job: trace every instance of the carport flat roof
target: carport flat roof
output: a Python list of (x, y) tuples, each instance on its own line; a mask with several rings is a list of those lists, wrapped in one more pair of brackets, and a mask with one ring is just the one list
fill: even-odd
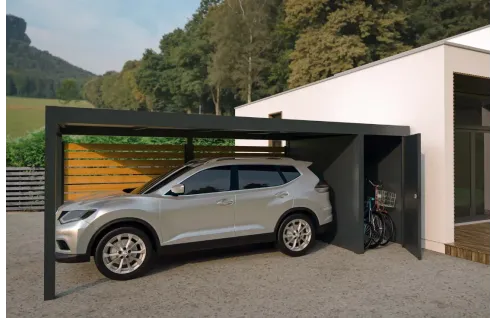
[(55, 221), (55, 211), (63, 204), (64, 184), (64, 155), (62, 139), (62, 135), (100, 135), (207, 138), (265, 139), (272, 140), (294, 140), (304, 138), (322, 137), (333, 135), (382, 135), (405, 136), (409, 135), (410, 129), (404, 126), (396, 126), (297, 120), (201, 115), (114, 110), (47, 106), (45, 128), (45, 207), (44, 222), (44, 249), (45, 253), (44, 264), (44, 300), (55, 299)]
[(263, 139), (274, 140), (293, 140), (303, 138), (353, 134), (362, 135), (383, 135), (406, 136), (410, 134), (410, 128), (406, 126), (382, 125), (299, 120), (224, 116), (174, 113), (151, 112), (82, 108), (46, 106), (46, 125), (56, 125), (61, 134), (72, 135), (95, 135), (128, 136), (211, 138)]

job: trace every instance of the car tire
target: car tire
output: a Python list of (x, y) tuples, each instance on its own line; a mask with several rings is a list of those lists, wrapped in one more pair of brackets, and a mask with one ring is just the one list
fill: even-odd
[[(307, 254), (308, 252), (313, 246), (315, 242), (316, 234), (315, 226), (309, 217), (303, 214), (296, 213), (298, 214), (293, 214), (285, 218), (279, 227), (277, 235), (277, 245), (279, 250), (283, 253), (290, 256), (295, 257), (301, 256)], [(298, 233), (298, 226), (303, 226)]]
[(122, 227), (111, 230), (100, 239), (96, 248), (94, 257), (96, 266), (101, 273), (108, 278), (114, 280), (130, 280), (144, 275), (149, 271), (155, 257), (155, 253), (149, 237), (142, 230), (132, 227)]

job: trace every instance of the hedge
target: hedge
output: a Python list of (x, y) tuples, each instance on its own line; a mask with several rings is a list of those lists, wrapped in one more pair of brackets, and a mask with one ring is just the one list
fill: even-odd
[[(12, 167), (44, 167), (45, 141), (45, 134), (44, 129), (30, 133), (23, 137), (7, 140), (6, 149), (6, 156), (7, 166)], [(163, 144), (180, 145), (186, 142), (185, 138), (126, 137), (106, 136), (64, 136), (64, 142), (83, 143), (121, 144)], [(200, 138), (192, 140), (195, 145), (210, 146), (234, 145), (234, 139), (205, 139)]]

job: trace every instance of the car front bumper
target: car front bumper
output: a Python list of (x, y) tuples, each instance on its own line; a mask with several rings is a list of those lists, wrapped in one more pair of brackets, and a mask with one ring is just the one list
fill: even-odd
[(87, 254), (71, 254), (61, 253), (55, 252), (55, 258), (56, 262), (61, 263), (76, 263), (89, 262), (91, 257)]
[(91, 237), (91, 232), (88, 228), (89, 224), (83, 220), (72, 222), (66, 224), (62, 224), (58, 221), (56, 221), (55, 238), (55, 261), (62, 263), (67, 263), (86, 262), (90, 260), (90, 256), (88, 247)]

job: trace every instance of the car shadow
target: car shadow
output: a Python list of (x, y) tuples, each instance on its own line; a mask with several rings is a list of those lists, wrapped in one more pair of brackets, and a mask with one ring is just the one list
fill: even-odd
[[(163, 255), (158, 257), (153, 267), (153, 268), (147, 276), (155, 275), (174, 268), (189, 264), (238, 257), (249, 256), (272, 253), (278, 251), (274, 243), (261, 243), (244, 246), (199, 251), (188, 253), (173, 255)], [(328, 246), (328, 244), (319, 240), (318, 240), (312, 249), (309, 254), (310, 255)]]
[[(216, 260), (238, 257), (273, 253), (278, 251), (274, 243), (260, 243), (250, 245), (199, 251), (188, 253), (173, 255), (165, 255), (157, 257), (156, 261), (151, 270), (145, 277), (152, 276), (188, 264), (206, 262)], [(81, 292), (85, 290), (110, 281), (110, 279), (103, 277), (91, 282), (57, 293), (56, 297), (57, 299), (62, 297)], [(328, 243), (318, 240), (308, 255), (310, 255), (328, 246)], [(90, 262), (94, 265), (93, 261)]]

